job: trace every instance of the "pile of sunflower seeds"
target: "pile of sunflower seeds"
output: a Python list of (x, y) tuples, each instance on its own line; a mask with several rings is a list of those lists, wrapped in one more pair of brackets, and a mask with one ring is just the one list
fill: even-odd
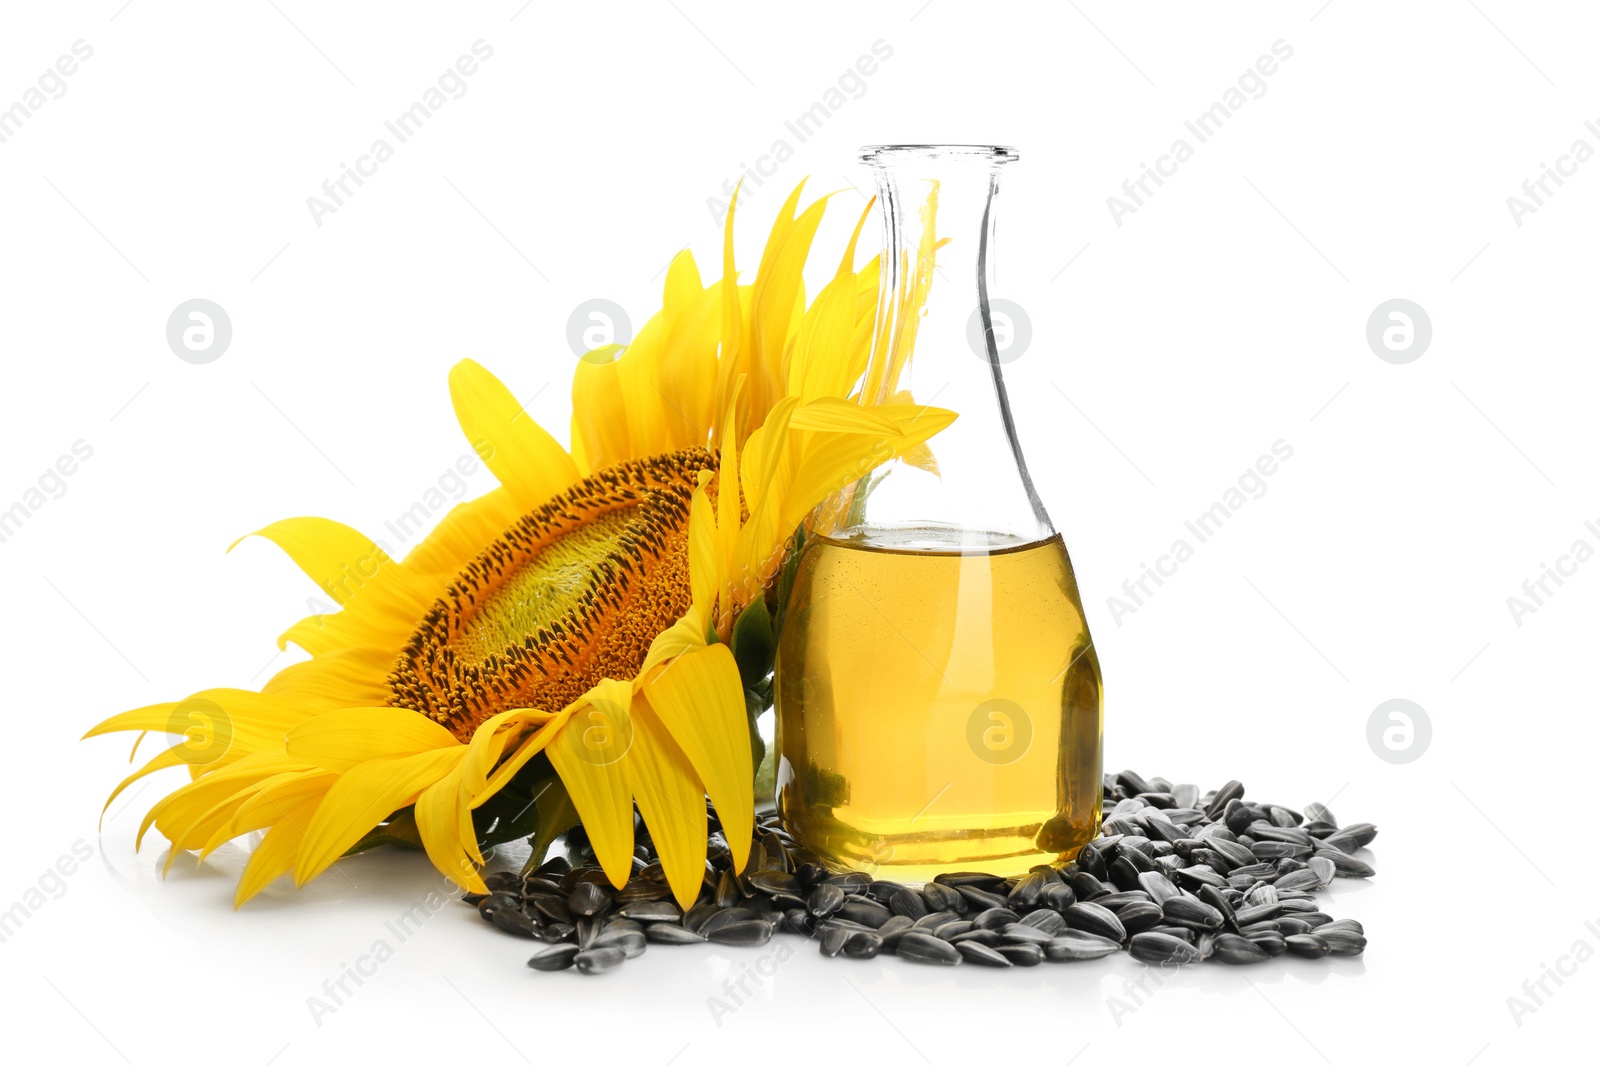
[(527, 962), (532, 969), (603, 973), (642, 953), (648, 944), (761, 945), (780, 932), (810, 936), (826, 957), (870, 958), (884, 953), (927, 964), (1009, 967), (1099, 958), (1124, 950), (1146, 964), (1176, 965), (1208, 960), (1247, 965), (1287, 953), (1306, 958), (1361, 954), (1367, 944), (1361, 924), (1321, 913), (1316, 893), (1337, 878), (1367, 878), (1375, 871), (1353, 853), (1371, 843), (1378, 830), (1366, 822), (1340, 827), (1325, 805), (1314, 803), (1301, 813), (1283, 806), (1245, 801), (1243, 784), (1232, 780), (1212, 793), (1127, 771), (1105, 777), (1102, 833), (1069, 862), (1038, 866), (1009, 878), (981, 872), (946, 872), (920, 888), (874, 878), (864, 872), (833, 873), (797, 846), (774, 817), (758, 818), (748, 868), (738, 876), (714, 815), (703, 890), (687, 913), (673, 900), (660, 863), (647, 843), (636, 847), (631, 881), (619, 892), (580, 846), (578, 866), (558, 856), (527, 875), (499, 871), (485, 878), (490, 893), (463, 896), (486, 920), (507, 933), (550, 943)]

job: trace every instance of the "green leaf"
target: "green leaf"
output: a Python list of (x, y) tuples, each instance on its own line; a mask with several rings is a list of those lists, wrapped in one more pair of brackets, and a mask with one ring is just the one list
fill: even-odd
[(731, 648), (740, 673), (741, 681), (746, 689), (756, 688), (772, 673), (776, 647), (771, 617), (763, 598), (756, 598), (742, 611), (734, 624), (731, 636)]
[(563, 783), (553, 773), (547, 782), (542, 783), (534, 799), (539, 815), (539, 826), (531, 841), (531, 852), (523, 871), (524, 875), (536, 869), (542, 864), (549, 849), (558, 837), (581, 822)]
[(395, 845), (411, 849), (422, 849), (423, 845), (415, 821), (413, 807), (407, 807), (393, 814), (389, 821), (374, 828), (344, 852), (346, 857), (382, 846)]

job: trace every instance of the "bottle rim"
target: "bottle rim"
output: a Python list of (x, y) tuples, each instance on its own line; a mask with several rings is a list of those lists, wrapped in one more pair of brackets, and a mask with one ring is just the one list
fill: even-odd
[(995, 165), (1001, 165), (1017, 162), (1019, 155), (1017, 148), (1005, 146), (966, 144), (881, 144), (863, 146), (859, 151), (858, 158), (860, 162), (876, 166), (882, 166), (929, 162), (948, 159), (970, 160)]

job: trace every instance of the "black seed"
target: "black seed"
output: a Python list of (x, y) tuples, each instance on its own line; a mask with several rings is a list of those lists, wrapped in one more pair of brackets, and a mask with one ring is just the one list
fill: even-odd
[(626, 957), (625, 951), (617, 947), (600, 947), (587, 950), (579, 950), (572, 960), (579, 973), (594, 975), (609, 971), (620, 966)]
[(519, 908), (515, 909), (507, 907), (492, 909), (490, 914), (492, 923), (503, 931), (526, 938), (536, 938), (540, 931), (540, 924), (528, 916)]
[(1115, 781), (1128, 795), (1136, 795), (1143, 792), (1148, 792), (1152, 790), (1148, 782), (1133, 770), (1125, 770), (1117, 774)]
[(1044, 959), (1044, 949), (1041, 945), (1032, 943), (1015, 943), (1011, 944), (1003, 944), (993, 949), (1015, 966), (1028, 967), (1040, 964)]
[(1244, 786), (1238, 780), (1232, 780), (1220, 787), (1206, 808), (1207, 816), (1214, 821), (1220, 817), (1230, 800), (1241, 799), (1244, 793)]
[(1129, 954), (1137, 960), (1152, 964), (1185, 964), (1200, 960), (1203, 954), (1192, 945), (1175, 937), (1155, 932), (1144, 932), (1133, 937), (1129, 946)]
[(919, 932), (908, 932), (900, 938), (896, 952), (901, 957), (914, 961), (932, 964), (954, 965), (959, 964), (962, 959), (962, 953), (956, 946), (928, 934)]
[(1067, 926), (1065, 919), (1057, 911), (1046, 909), (1038, 909), (1024, 916), (1020, 923), (1025, 926), (1036, 928), (1050, 935), (1056, 935), (1065, 930)]
[(666, 922), (677, 923), (683, 921), (684, 913), (674, 902), (665, 900), (633, 902), (618, 911), (621, 916), (646, 924), (654, 922)]
[(1224, 933), (1216, 937), (1213, 946), (1212, 955), (1216, 960), (1229, 964), (1252, 964), (1269, 960), (1269, 953), (1257, 943), (1242, 936)]
[(1162, 905), (1162, 912), (1165, 923), (1207, 931), (1215, 930), (1221, 927), (1223, 922), (1222, 913), (1191, 895), (1180, 895), (1165, 901)]
[(839, 915), (874, 929), (881, 926), (893, 915), (888, 908), (873, 900), (857, 897), (850, 897), (839, 911)]
[(929, 912), (921, 894), (915, 890), (908, 888), (894, 892), (891, 896), (888, 905), (893, 914), (909, 917), (913, 920), (927, 916)]
[(774, 929), (768, 921), (751, 920), (738, 921), (723, 925), (707, 933), (707, 938), (718, 944), (743, 946), (764, 944), (771, 940)]
[(563, 943), (548, 947), (531, 957), (527, 963), (528, 967), (540, 971), (558, 971), (571, 967), (578, 950), (577, 944)]
[(838, 912), (846, 902), (847, 897), (845, 893), (838, 885), (825, 882), (816, 886), (811, 893), (808, 906), (810, 912), (818, 917), (826, 917)]
[(706, 942), (705, 937), (682, 926), (663, 923), (652, 923), (644, 926), (643, 934), (647, 942), (678, 945)]
[(1051, 933), (1019, 922), (1011, 925), (1002, 931), (1001, 936), (1002, 940), (1009, 942), (1024, 942), (1045, 943), (1050, 941), (1055, 936)]
[(1245, 938), (1254, 943), (1271, 956), (1277, 956), (1283, 954), (1286, 949), (1286, 938), (1280, 931), (1261, 929), (1254, 927), (1246, 934)]
[(1365, 936), (1354, 931), (1340, 930), (1329, 931), (1325, 928), (1319, 928), (1315, 934), (1326, 942), (1332, 955), (1357, 955), (1363, 952), (1367, 944)]
[(944, 911), (959, 912), (964, 906), (964, 898), (954, 889), (938, 882), (931, 882), (924, 885), (922, 895), (924, 903), (930, 911)]
[(971, 941), (962, 941), (954, 945), (964, 959), (975, 964), (997, 967), (1011, 967), (1012, 962), (993, 948), (982, 943)]
[(1014, 911), (1004, 907), (996, 907), (979, 913), (973, 920), (975, 928), (998, 931), (1008, 925), (1019, 921), (1021, 916)]
[(643, 932), (622, 929), (603, 931), (592, 943), (590, 949), (614, 946), (622, 950), (627, 958), (636, 957), (645, 951), (646, 938)]
[(857, 932), (850, 935), (844, 944), (843, 952), (846, 956), (863, 959), (876, 957), (884, 947), (884, 940), (874, 932)]
[(582, 916), (592, 916), (603, 912), (610, 903), (612, 893), (593, 883), (582, 883), (577, 886), (567, 900), (568, 906), (572, 913)]
[(818, 937), (820, 953), (826, 957), (835, 957), (842, 951), (845, 944), (855, 932), (848, 928), (837, 925), (831, 924), (822, 929)]
[(1163, 916), (1162, 909), (1152, 902), (1135, 901), (1117, 910), (1117, 917), (1129, 934), (1135, 934), (1149, 929), (1161, 923)]
[(1314, 934), (1297, 934), (1288, 936), (1285, 941), (1288, 951), (1300, 957), (1309, 958), (1320, 958), (1326, 956), (1330, 951), (1329, 944), (1318, 935)]
[(1087, 933), (1069, 930), (1043, 946), (1045, 959), (1052, 961), (1068, 961), (1091, 960), (1116, 953), (1121, 949), (1117, 941)]
[(1093, 902), (1083, 902), (1070, 908), (1064, 915), (1069, 926), (1074, 929), (1105, 937), (1119, 942), (1126, 938), (1126, 930), (1114, 913), (1105, 907)]

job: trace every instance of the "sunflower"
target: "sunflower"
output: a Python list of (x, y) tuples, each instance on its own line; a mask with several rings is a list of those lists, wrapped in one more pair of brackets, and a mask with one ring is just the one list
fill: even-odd
[(612, 346), (585, 354), (575, 373), (569, 450), (527, 416), (508, 388), (475, 361), (460, 361), (449, 374), (450, 396), (461, 428), (500, 484), (454, 509), (401, 560), (353, 528), (319, 517), (286, 518), (253, 533), (279, 546), (340, 608), (300, 620), (279, 638), (310, 656), (277, 672), (258, 692), (223, 687), (109, 717), (86, 734), (163, 731), (183, 740), (147, 761), (110, 795), (163, 768), (188, 767), (191, 779), (150, 808), (137, 837), (154, 827), (171, 843), (167, 867), (181, 851), (206, 856), (231, 839), (263, 831), (236, 886), (236, 907), (286, 873), (300, 887), (345, 855), (387, 842), (414, 845), (461, 888), (483, 892), (484, 851), (493, 844), (532, 835), (536, 858), (558, 833), (580, 824), (610, 881), (620, 889), (633, 871), (635, 807), (652, 836), (673, 894), (687, 908), (701, 888), (708, 838), (707, 796), (724, 828), (736, 869), (747, 861), (753, 816), (754, 716), (769, 704), (773, 633), (769, 603), (785, 558), (817, 504), (887, 460), (927, 461), (926, 442), (955, 416), (897, 393), (877, 404), (862, 394), (878, 289), (878, 260), (854, 269), (864, 211), (833, 278), (807, 307), (801, 277), (828, 200), (798, 210), (803, 182), (780, 209), (752, 285), (739, 285), (733, 255), (734, 210), (727, 213), (721, 281), (704, 285), (691, 253), (682, 251), (668, 268), (662, 306), (625, 349)]

